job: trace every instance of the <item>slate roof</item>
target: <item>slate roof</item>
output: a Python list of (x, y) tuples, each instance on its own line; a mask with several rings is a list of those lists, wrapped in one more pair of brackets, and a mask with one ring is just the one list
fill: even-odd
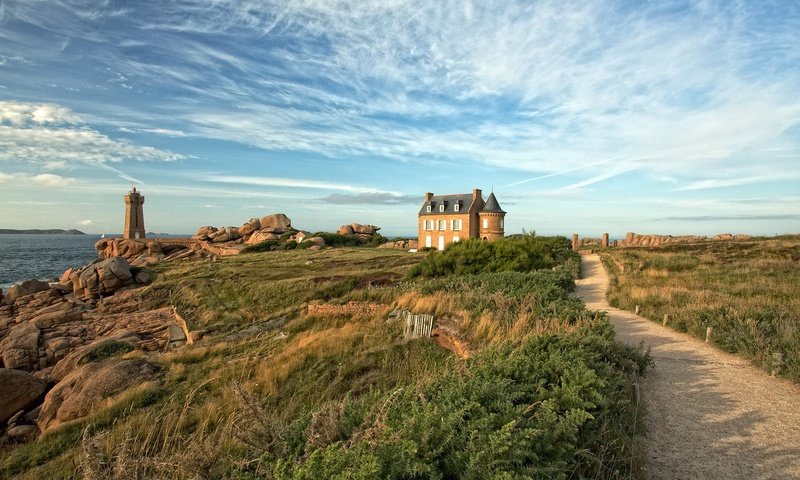
[[(440, 195), (435, 195), (431, 198), (430, 203), (432, 206), (431, 212), (427, 212), (426, 208), (429, 203), (428, 201), (424, 202), (419, 212), (419, 215), (430, 215), (453, 214), (462, 214), (467, 212), (472, 203), (472, 193), (466, 194)], [(461, 202), (458, 213), (454, 209), (454, 205), (460, 201)], [(442, 202), (445, 202), (445, 208), (444, 212), (440, 212), (439, 209)]]
[(494, 213), (507, 213), (502, 210), (493, 192), (489, 196), (481, 212)]

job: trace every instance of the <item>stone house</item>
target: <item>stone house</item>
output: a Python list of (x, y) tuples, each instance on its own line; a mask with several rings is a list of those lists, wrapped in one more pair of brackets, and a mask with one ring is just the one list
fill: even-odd
[(442, 251), (448, 244), (469, 238), (480, 238), (491, 242), (504, 237), (504, 219), (506, 212), (502, 210), (493, 192), (484, 202), (481, 189), (474, 189), (471, 194), (436, 195), (430, 192), (425, 194), (425, 200), (418, 214), (419, 247), (434, 247)]

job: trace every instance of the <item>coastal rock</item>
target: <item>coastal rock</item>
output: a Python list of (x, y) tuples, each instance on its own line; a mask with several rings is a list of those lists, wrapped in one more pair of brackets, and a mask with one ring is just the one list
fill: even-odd
[(29, 323), (21, 323), (10, 328), (7, 335), (0, 344), (0, 351), (2, 354), (3, 368), (30, 371), (34, 371), (38, 369), (39, 365), (39, 357), (40, 329), (33, 324)]
[(87, 267), (80, 273), (77, 287), (74, 293), (85, 298), (96, 298), (113, 293), (115, 291), (129, 284), (132, 280), (132, 276), (129, 263), (124, 257), (112, 257)]
[(306, 242), (310, 242), (311, 243), (315, 246), (317, 246), (321, 248), (325, 246), (326, 244), (324, 239), (320, 237), (313, 237), (305, 239)]
[(261, 224), (260, 219), (256, 218), (250, 218), (239, 230), (242, 236), (246, 236), (251, 234), (256, 231), (261, 229)]
[(354, 234), (354, 230), (352, 226), (350, 225), (342, 225), (339, 229), (337, 233), (340, 235), (350, 235)]
[(735, 237), (732, 234), (728, 233), (722, 233), (724, 234), (719, 234), (714, 236), (712, 239), (715, 240), (731, 240)]
[(217, 228), (212, 226), (203, 226), (198, 229), (194, 237), (198, 237), (210, 234), (217, 231)]
[(213, 240), (214, 243), (222, 243), (227, 242), (233, 240), (233, 237), (229, 234), (225, 233), (214, 237)]
[(100, 359), (109, 357), (121, 352), (125, 352), (137, 349), (142, 342), (142, 337), (134, 332), (128, 330), (124, 330), (116, 334), (98, 339), (87, 345), (82, 346), (72, 351), (57, 363), (49, 376), (57, 382), (63, 379), (80, 365), (90, 363), (95, 359)]
[(291, 229), (291, 220), (284, 213), (279, 213), (266, 216), (260, 219), (261, 229), (275, 233), (279, 230), (284, 231)]
[(128, 260), (136, 258), (148, 249), (148, 243), (134, 239), (116, 238), (112, 239), (101, 239), (94, 245), (102, 258), (122, 257)]
[(248, 245), (255, 245), (262, 242), (266, 240), (276, 240), (280, 238), (279, 235), (272, 233), (267, 233), (259, 230), (253, 233), (252, 234), (245, 243)]
[(388, 249), (396, 249), (401, 250), (418, 249), (418, 240), (400, 240), (392, 242), (388, 242), (378, 246), (377, 248)]
[(91, 363), (83, 365), (69, 373), (46, 395), (37, 423), (42, 431), (46, 430), (67, 421), (83, 417), (107, 403), (108, 399), (113, 398), (131, 387), (154, 378), (159, 371), (159, 367), (141, 359), (109, 359), (100, 363)]
[(0, 368), (0, 401), (0, 423), (4, 423), (21, 410), (24, 410), (34, 405), (46, 391), (47, 383), (44, 381), (27, 372), (5, 368)]
[(355, 223), (350, 225), (356, 234), (375, 235), (379, 229), (381, 228), (373, 225), (363, 225)]
[(17, 425), (7, 430), (6, 434), (11, 441), (22, 443), (29, 442), (35, 440), (40, 433), (38, 427), (34, 425)]
[(30, 279), (9, 287), (4, 296), (4, 302), (10, 305), (14, 303), (18, 298), (30, 295), (50, 289), (49, 283), (34, 279)]
[(704, 236), (687, 236), (657, 235), (642, 235), (631, 232), (628, 232), (624, 241), (620, 242), (619, 246), (630, 247), (655, 247), (668, 244), (689, 243), (708, 240), (708, 238)]

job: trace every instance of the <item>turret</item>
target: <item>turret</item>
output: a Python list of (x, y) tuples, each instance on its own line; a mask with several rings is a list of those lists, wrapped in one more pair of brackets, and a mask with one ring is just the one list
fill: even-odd
[(484, 240), (492, 241), (500, 239), (504, 237), (504, 219), (506, 212), (502, 210), (493, 192), (489, 196), (484, 206), (479, 213), (479, 222), (480, 224), (479, 237)]

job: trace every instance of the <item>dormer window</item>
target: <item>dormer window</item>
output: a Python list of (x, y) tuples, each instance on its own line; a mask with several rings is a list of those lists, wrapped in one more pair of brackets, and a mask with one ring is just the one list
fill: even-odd
[(445, 204), (443, 203), (441, 204), (440, 204), (439, 208), (439, 212), (444, 212), (445, 210)]
[(460, 208), (460, 202), (458, 202), (454, 204), (454, 210), (455, 212), (459, 212)]
[(427, 213), (430, 213), (432, 210), (432, 204), (428, 204), (426, 208)]

